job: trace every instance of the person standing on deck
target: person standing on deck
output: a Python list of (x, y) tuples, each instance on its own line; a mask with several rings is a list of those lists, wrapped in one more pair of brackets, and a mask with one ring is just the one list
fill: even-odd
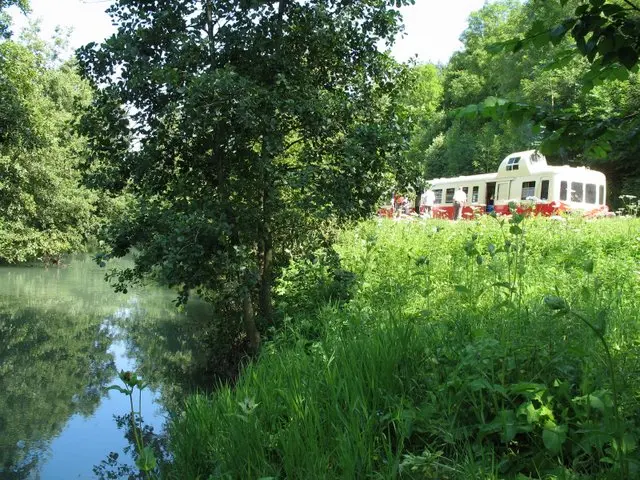
[(467, 196), (461, 186), (455, 191), (453, 198), (454, 210), (453, 220), (459, 220), (462, 215), (462, 211), (467, 200)]
[(432, 212), (433, 206), (435, 202), (435, 195), (432, 189), (428, 188), (422, 195), (421, 200), (421, 205), (424, 206), (424, 213), (427, 218), (432, 218)]
[(398, 193), (397, 192), (394, 196), (394, 215), (397, 219), (403, 213), (405, 200), (404, 196)]

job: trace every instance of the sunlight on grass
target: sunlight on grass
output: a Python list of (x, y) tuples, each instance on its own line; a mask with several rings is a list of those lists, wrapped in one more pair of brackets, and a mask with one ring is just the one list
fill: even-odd
[[(637, 443), (640, 346), (638, 262), (640, 258), (640, 221), (612, 219), (593, 222), (572, 218), (562, 225), (545, 218), (513, 218), (509, 221), (487, 217), (470, 223), (428, 222), (400, 224), (389, 221), (371, 221), (344, 232), (334, 249), (340, 255), (339, 270), (322, 267), (322, 262), (294, 265), (296, 282), (285, 274), (282, 295), (299, 299), (284, 313), (284, 323), (257, 361), (247, 367), (234, 389), (222, 388), (214, 395), (188, 398), (184, 415), (173, 423), (171, 433), (175, 478), (387, 478), (633, 478), (640, 474)], [(337, 271), (352, 272), (349, 282), (336, 275)]]

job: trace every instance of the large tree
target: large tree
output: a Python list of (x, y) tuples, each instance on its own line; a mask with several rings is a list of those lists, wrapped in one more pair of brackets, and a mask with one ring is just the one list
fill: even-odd
[[(380, 42), (391, 43), (401, 27), (399, 13), (385, 0), (326, 0), (265, 2), (246, 0), (117, 0), (108, 11), (119, 31), (101, 45), (89, 44), (78, 53), (85, 74), (100, 92), (87, 125), (101, 128), (88, 128), (92, 144), (102, 146), (94, 159), (120, 173), (135, 200), (125, 216), (105, 230), (110, 255), (123, 255), (136, 247), (136, 266), (116, 276), (119, 289), (151, 274), (180, 289), (183, 302), (194, 288), (205, 297), (240, 313), (251, 347), (256, 350), (261, 338), (253, 315), (256, 305), (262, 319), (270, 320), (271, 289), (276, 267), (318, 233), (327, 219), (353, 218), (369, 213), (385, 186), (382, 181), (387, 159), (402, 144), (393, 106), (397, 92), (395, 79), (403, 71), (379, 48)], [(133, 139), (127, 150), (118, 142), (111, 152), (109, 138)]]
[(396, 188), (402, 191), (411, 186), (416, 191), (415, 206), (419, 210), (420, 197), (425, 186), (427, 167), (427, 149), (433, 139), (433, 130), (432, 125), (437, 122), (437, 113), (441, 106), (443, 91), (442, 78), (440, 69), (432, 64), (424, 64), (413, 67), (410, 71), (404, 87), (405, 93), (399, 112), (403, 114), (407, 124), (411, 126), (409, 133), (411, 138), (407, 143), (407, 150), (398, 156), (398, 161), (395, 168)]

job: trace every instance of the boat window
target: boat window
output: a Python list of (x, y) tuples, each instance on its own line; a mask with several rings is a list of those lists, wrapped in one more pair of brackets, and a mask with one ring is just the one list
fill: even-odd
[(540, 199), (543, 200), (548, 200), (549, 198), (549, 180), (542, 180), (541, 183)]
[(594, 184), (586, 184), (585, 193), (585, 202), (591, 204), (596, 204), (596, 185)]
[(469, 189), (468, 187), (462, 187), (462, 189), (466, 196), (467, 195), (468, 197)]
[(584, 196), (584, 187), (583, 183), (579, 182), (571, 182), (571, 201), (580, 203), (583, 202)]
[(526, 182), (523, 182), (522, 185), (521, 200), (525, 200), (528, 198), (526, 197), (531, 197), (535, 196), (535, 186), (536, 182), (534, 181), (530, 181)]
[(447, 190), (446, 188), (445, 203), (452, 203), (453, 201), (454, 193), (455, 189), (453, 188), (448, 188)]
[(441, 204), (442, 202), (442, 189), (435, 189), (434, 191), (433, 189), (434, 197), (434, 203), (437, 204)]
[(478, 202), (479, 192), (479, 186), (473, 186), (472, 193), (472, 203), (474, 203)]
[(509, 197), (509, 183), (505, 182), (501, 183), (497, 183), (496, 198), (498, 200), (507, 200)]
[(560, 200), (565, 201), (567, 200), (567, 181), (561, 181), (560, 188)]
[(519, 165), (520, 157), (513, 157), (508, 159), (506, 169), (508, 171), (517, 170), (519, 169)]
[(600, 205), (604, 205), (605, 201), (605, 192), (604, 187), (605, 186), (601, 185), (599, 187), (599, 203)]

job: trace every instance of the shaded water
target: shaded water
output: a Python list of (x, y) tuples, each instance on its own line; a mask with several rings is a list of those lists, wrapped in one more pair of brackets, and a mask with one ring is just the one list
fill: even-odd
[(125, 294), (115, 294), (104, 280), (105, 270), (100, 268), (87, 256), (78, 256), (63, 267), (0, 267), (0, 479), (96, 479), (93, 468), (111, 452), (118, 452), (125, 463), (132, 463), (122, 451), (129, 444), (113, 417), (129, 412), (129, 398), (118, 392), (106, 392), (106, 386), (119, 383), (115, 371), (138, 369), (152, 384), (142, 395), (142, 414), (145, 423), (161, 431), (167, 414), (164, 406), (168, 398), (178, 398), (188, 381), (190, 368), (198, 358), (198, 349), (193, 346), (200, 325), (211, 313), (206, 305), (195, 302), (185, 312), (179, 312), (172, 303), (176, 294), (158, 287), (148, 286)]

